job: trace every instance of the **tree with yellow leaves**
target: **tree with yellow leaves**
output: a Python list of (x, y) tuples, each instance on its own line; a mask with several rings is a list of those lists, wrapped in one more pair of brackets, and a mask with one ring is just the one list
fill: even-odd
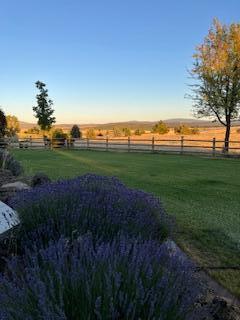
[(197, 117), (208, 117), (219, 122), (226, 127), (225, 136), (224, 151), (228, 153), (229, 147), (229, 141), (232, 121), (239, 119), (240, 103), (240, 24), (233, 23), (229, 25), (224, 25), (215, 19), (211, 28), (202, 45), (198, 46), (194, 55), (194, 66), (191, 72), (193, 78), (198, 81), (192, 87), (193, 94), (191, 96), (194, 102), (194, 112)]
[(7, 121), (7, 134), (9, 137), (13, 137), (18, 133), (20, 132), (20, 125), (19, 121), (17, 117), (13, 115), (7, 115), (6, 119)]

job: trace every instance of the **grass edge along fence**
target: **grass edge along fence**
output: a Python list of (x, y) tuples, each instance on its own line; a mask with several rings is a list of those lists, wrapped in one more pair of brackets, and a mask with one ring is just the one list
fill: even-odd
[(6, 139), (0, 144), (3, 147), (9, 146), (10, 148), (49, 149), (61, 148), (74, 149), (88, 149), (108, 151), (145, 152), (160, 153), (158, 152), (175, 153), (179, 153), (181, 154), (186, 153), (195, 154), (200, 153), (214, 156), (221, 155), (229, 155), (240, 156), (240, 141), (229, 141), (229, 149), (227, 152), (224, 148), (224, 141), (213, 138), (212, 140), (186, 139), (183, 135), (178, 139), (155, 139), (157, 138), (147, 139), (119, 138), (109, 139), (111, 138), (97, 138), (91, 139), (87, 138), (75, 139), (56, 139), (28, 138), (20, 140), (16, 142), (12, 142)]

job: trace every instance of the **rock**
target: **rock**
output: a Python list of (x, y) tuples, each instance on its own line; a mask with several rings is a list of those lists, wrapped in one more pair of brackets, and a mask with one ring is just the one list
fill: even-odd
[(19, 224), (19, 219), (17, 213), (11, 208), (4, 203), (0, 201), (0, 235), (15, 226)]
[(20, 181), (15, 181), (17, 182), (8, 183), (1, 186), (1, 189), (11, 189), (16, 191), (27, 190), (25, 189), (30, 189), (30, 188), (27, 184)]
[(15, 193), (19, 191), (24, 190), (30, 189), (29, 185), (20, 181), (14, 181), (16, 182), (12, 182), (5, 184), (3, 184), (0, 188), (0, 200), (4, 202), (8, 202), (8, 201)]

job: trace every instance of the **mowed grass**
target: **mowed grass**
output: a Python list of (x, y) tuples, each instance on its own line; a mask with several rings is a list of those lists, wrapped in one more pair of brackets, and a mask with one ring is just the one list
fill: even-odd
[(54, 179), (73, 177), (87, 173), (94, 173), (115, 176), (131, 187), (151, 192), (160, 197), (168, 213), (175, 218), (176, 223), (174, 237), (179, 245), (202, 266), (217, 268), (209, 271), (210, 274), (234, 294), (240, 297), (240, 167), (240, 159), (219, 159), (190, 156), (132, 153), (118, 153), (110, 152), (71, 150), (57, 150), (53, 151), (43, 150), (14, 150), (13, 154), (24, 166), (26, 174), (32, 175), (37, 172), (44, 172)]

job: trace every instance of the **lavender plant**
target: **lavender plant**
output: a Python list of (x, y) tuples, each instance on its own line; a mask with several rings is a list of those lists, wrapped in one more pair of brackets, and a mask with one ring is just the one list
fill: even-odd
[(92, 235), (88, 234), (72, 241), (61, 238), (56, 242), (50, 242), (49, 248), (26, 252), (23, 257), (16, 257), (9, 260), (5, 274), (0, 279), (1, 286), (0, 295), (0, 319), (5, 320), (37, 320), (43, 319), (47, 320), (60, 319), (82, 320), (89, 319), (138, 319), (181, 320), (190, 315), (193, 308), (199, 297), (200, 289), (198, 281), (194, 278), (192, 266), (176, 252), (170, 254), (166, 245), (159, 245), (159, 241), (149, 240), (143, 240), (139, 238), (131, 238), (125, 235), (118, 234), (112, 242), (104, 241), (100, 239), (96, 242)]
[(101, 237), (106, 240), (112, 240), (119, 231), (134, 236), (141, 236), (146, 239), (158, 239), (162, 240), (167, 237), (169, 230), (169, 224), (165, 213), (159, 200), (150, 194), (145, 193), (141, 191), (132, 190), (123, 185), (118, 179), (93, 175), (87, 175), (70, 180), (59, 181), (51, 184), (46, 184), (30, 191), (24, 191), (16, 196), (10, 204), (19, 213), (22, 227), (22, 233), (21, 238), (25, 238), (30, 244), (33, 240), (48, 243), (49, 240), (58, 239), (62, 236), (73, 237), (83, 234), (89, 231), (97, 238)]

